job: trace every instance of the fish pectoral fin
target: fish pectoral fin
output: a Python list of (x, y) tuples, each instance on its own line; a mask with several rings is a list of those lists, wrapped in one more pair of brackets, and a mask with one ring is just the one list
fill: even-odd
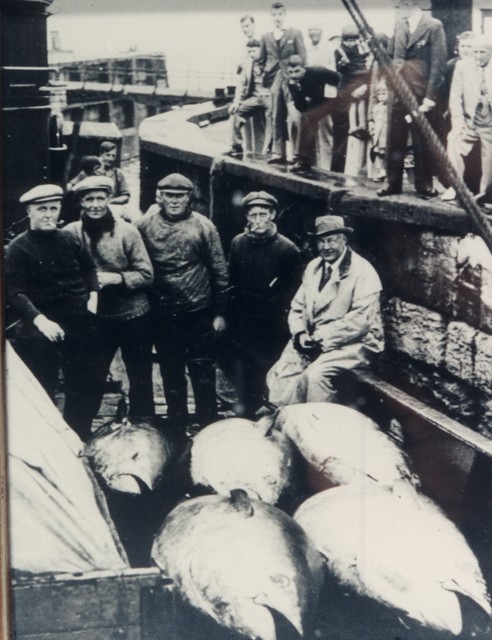
[(443, 589), (450, 591), (470, 599), (483, 609), (487, 613), (489, 617), (492, 617), (492, 612), (490, 603), (485, 595), (477, 594), (465, 588), (455, 580), (451, 579), (441, 583)]
[[(261, 605), (268, 610), (272, 617), (275, 629), (275, 632), (277, 640), (302, 640), (303, 636), (303, 628), (299, 629), (298, 626), (281, 612), (274, 608), (266, 604)], [(257, 604), (261, 604), (258, 601)]]

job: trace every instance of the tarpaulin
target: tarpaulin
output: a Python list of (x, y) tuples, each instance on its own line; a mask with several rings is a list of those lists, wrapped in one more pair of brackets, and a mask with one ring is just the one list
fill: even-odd
[(64, 421), (58, 410), (37, 380), (11, 347), (7, 344), (7, 386), (8, 493), (11, 567), (16, 570), (32, 572), (75, 572), (99, 570), (120, 570), (130, 566), (107, 510), (105, 499), (81, 454), (83, 443)]

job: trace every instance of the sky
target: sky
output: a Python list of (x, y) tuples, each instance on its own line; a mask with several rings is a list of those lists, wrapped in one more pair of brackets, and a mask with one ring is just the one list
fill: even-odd
[[(270, 8), (271, 2), (267, 0), (130, 0), (54, 0), (50, 10), (55, 13), (62, 12), (66, 14), (81, 13), (135, 13), (138, 6), (138, 12), (185, 11), (240, 11), (244, 13), (264, 10)], [(286, 9), (311, 9), (323, 11), (340, 8), (342, 4), (341, 0), (285, 0)], [(392, 6), (392, 0), (361, 0), (361, 8), (387, 8)]]
[[(50, 9), (51, 15), (48, 21), (48, 32), (57, 31), (61, 49), (73, 51), (72, 60), (116, 57), (132, 48), (141, 53), (165, 53), (171, 86), (182, 89), (223, 87), (234, 82), (237, 66), (245, 54), (245, 41), (240, 29), (240, 17), (248, 12), (255, 16), (257, 37), (272, 27), (270, 12), (271, 0), (214, 0), (207, 3), (199, 0), (83, 0), (54, 0)], [(340, 0), (288, 0), (286, 26), (294, 26), (306, 33), (308, 27), (316, 23), (323, 28), (326, 38), (337, 34), (352, 20)], [(391, 34), (394, 20), (394, 12), (391, 0), (363, 0), (368, 19), (376, 30)], [(379, 8), (382, 2), (387, 2), (384, 9)]]

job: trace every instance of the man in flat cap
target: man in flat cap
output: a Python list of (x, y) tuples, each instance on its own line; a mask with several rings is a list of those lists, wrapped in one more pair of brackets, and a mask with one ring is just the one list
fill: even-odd
[(98, 285), (96, 267), (86, 247), (78, 245), (71, 236), (57, 228), (63, 192), (59, 186), (46, 184), (32, 188), (19, 199), (25, 206), (31, 227), (12, 241), (6, 250), (6, 282), (9, 301), (21, 321), (13, 345), (49, 394), (54, 397), (60, 365), (63, 365), (65, 401), (63, 414), (66, 421), (84, 441), (89, 437), (91, 423), (97, 412), (99, 391), (93, 381), (92, 368), (98, 351), (99, 329), (96, 314)]
[(303, 276), (303, 281), (292, 302), (288, 320), (292, 337), (278, 361), (268, 373), (269, 401), (276, 405), (310, 402), (328, 402), (336, 400), (335, 378), (341, 371), (366, 367), (374, 355), (383, 349), (383, 337), (379, 298), (381, 289), (379, 277), (371, 264), (352, 250), (347, 243), (347, 237), (353, 230), (346, 226), (341, 216), (326, 215), (316, 219), (315, 234), (319, 256), (308, 264)]
[(210, 220), (192, 209), (193, 183), (183, 175), (175, 173), (163, 178), (157, 185), (156, 202), (160, 208), (146, 214), (137, 224), (154, 267), (154, 281), (151, 291), (152, 307), (152, 333), (162, 375), (169, 419), (178, 427), (186, 427), (189, 423), (185, 367), (189, 372), (195, 397), (196, 419), (199, 425), (205, 425), (215, 420), (217, 411), (215, 390), (214, 335), (222, 333), (225, 328), (226, 293), (228, 286), (228, 272), (218, 232)]
[(247, 193), (241, 202), (247, 221), (245, 232), (233, 238), (230, 255), (230, 276), (231, 292), (228, 316), (228, 325), (231, 348), (229, 355), (232, 359), (229, 368), (239, 399), (238, 412), (245, 416), (252, 418), (258, 408), (264, 404), (266, 392), (265, 381), (267, 372), (279, 356), (289, 338), (287, 315), (291, 300), (300, 282), (302, 270), (300, 252), (294, 243), (279, 233), (274, 222), (278, 205), (276, 198), (265, 191)]
[(129, 383), (130, 416), (151, 416), (154, 412), (152, 377), (152, 342), (150, 327), (150, 305), (149, 292), (153, 279), (153, 268), (141, 236), (135, 226), (113, 215), (109, 205), (113, 186), (111, 178), (104, 176), (91, 176), (77, 183), (72, 190), (80, 201), (81, 219), (66, 226), (65, 232), (71, 235), (79, 246), (88, 248), (97, 267), (97, 278), (100, 289), (97, 314), (100, 319), (103, 339), (94, 375), (99, 377), (102, 386), (107, 377), (116, 351), (120, 348)]

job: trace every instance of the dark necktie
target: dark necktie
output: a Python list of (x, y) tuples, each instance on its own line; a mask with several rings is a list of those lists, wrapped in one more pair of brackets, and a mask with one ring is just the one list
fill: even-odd
[(330, 280), (332, 272), (332, 268), (328, 264), (324, 263), (324, 265), (322, 275), (320, 281), (319, 287), (319, 291), (321, 291), (329, 280)]
[(402, 21), (403, 23), (403, 43), (405, 47), (407, 47), (410, 40), (411, 33), (410, 32), (410, 24), (407, 18)]

